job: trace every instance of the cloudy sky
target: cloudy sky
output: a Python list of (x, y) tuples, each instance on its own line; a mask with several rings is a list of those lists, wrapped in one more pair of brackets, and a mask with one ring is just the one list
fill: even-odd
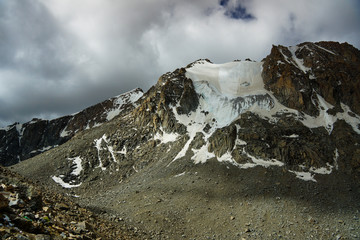
[(0, 128), (15, 121), (22, 122), (29, 121), (34, 117), (50, 119), (75, 112), (103, 100), (138, 87), (146, 90), (155, 83), (161, 74), (186, 65), (200, 58), (208, 58), (217, 63), (248, 58), (259, 61), (269, 54), (272, 44), (293, 45), (306, 41), (330, 40), (350, 43), (360, 49), (360, 1), (356, 0), (205, 0), (28, 0), (0, 0)]

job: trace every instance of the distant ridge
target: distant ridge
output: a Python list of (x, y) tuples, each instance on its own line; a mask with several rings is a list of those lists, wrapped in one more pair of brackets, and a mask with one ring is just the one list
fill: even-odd
[(77, 113), (51, 120), (34, 119), (24, 124), (16, 123), (0, 130), (0, 165), (9, 166), (32, 157), (38, 154), (60, 145), (67, 141), (77, 133), (84, 130), (99, 126), (103, 123), (109, 121), (120, 114), (125, 109), (134, 107), (134, 104), (143, 94), (142, 90), (138, 88), (131, 91), (109, 99), (85, 109)]

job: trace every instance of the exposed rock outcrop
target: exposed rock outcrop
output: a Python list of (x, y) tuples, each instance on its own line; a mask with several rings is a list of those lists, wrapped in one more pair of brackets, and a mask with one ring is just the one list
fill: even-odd
[(360, 114), (360, 77), (360, 51), (347, 43), (325, 42), (312, 43), (306, 42), (293, 47), (273, 46), (271, 52), (263, 61), (263, 77), (266, 88), (274, 93), (278, 100), (285, 106), (299, 110), (314, 116), (318, 114), (315, 94), (319, 94), (329, 103), (335, 106), (336, 111), (341, 111), (341, 103), (348, 105), (355, 113)]
[(185, 68), (180, 69), (176, 69), (174, 72), (165, 74), (160, 77), (156, 85), (151, 88), (144, 96), (144, 98), (139, 107), (134, 110), (133, 115), (135, 119), (135, 123), (141, 126), (147, 126), (148, 124), (152, 127), (154, 131), (158, 130), (160, 126), (166, 131), (174, 131), (185, 134), (184, 127), (177, 123), (174, 117), (173, 108), (175, 108), (178, 114), (187, 114), (196, 109), (198, 105), (198, 98), (191, 80), (187, 79), (185, 76)]

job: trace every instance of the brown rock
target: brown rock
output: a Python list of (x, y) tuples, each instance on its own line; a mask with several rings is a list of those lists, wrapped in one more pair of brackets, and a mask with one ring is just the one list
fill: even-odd
[[(278, 100), (285, 106), (299, 110), (314, 116), (318, 113), (315, 99), (317, 94), (321, 95), (325, 100), (336, 107), (340, 107), (340, 103), (346, 103), (355, 113), (360, 114), (360, 76), (360, 51), (352, 46), (346, 43), (341, 44), (336, 42), (318, 42), (316, 43), (305, 43), (298, 45), (294, 56), (289, 50), (289, 48), (281, 46), (273, 46), (270, 54), (264, 60), (263, 71), (262, 75), (266, 88), (274, 93)], [(296, 58), (303, 63), (304, 69), (294, 59)]]
[(56, 203), (55, 208), (55, 209), (60, 210), (69, 210), (70, 208), (67, 204), (63, 203)]
[(5, 197), (4, 196), (1, 192), (0, 195), (0, 209), (4, 209), (8, 207), (9, 205), (9, 200)]

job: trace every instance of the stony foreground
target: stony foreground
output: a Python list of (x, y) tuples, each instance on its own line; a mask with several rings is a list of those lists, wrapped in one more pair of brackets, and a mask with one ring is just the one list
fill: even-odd
[(60, 194), (51, 193), (43, 189), (41, 190), (23, 178), (1, 167), (0, 172), (0, 235), (1, 239), (41, 240), (62, 239), (138, 239), (137, 234), (133, 233), (124, 226), (115, 223), (111, 223), (98, 217), (88, 210), (82, 208), (66, 197)]

